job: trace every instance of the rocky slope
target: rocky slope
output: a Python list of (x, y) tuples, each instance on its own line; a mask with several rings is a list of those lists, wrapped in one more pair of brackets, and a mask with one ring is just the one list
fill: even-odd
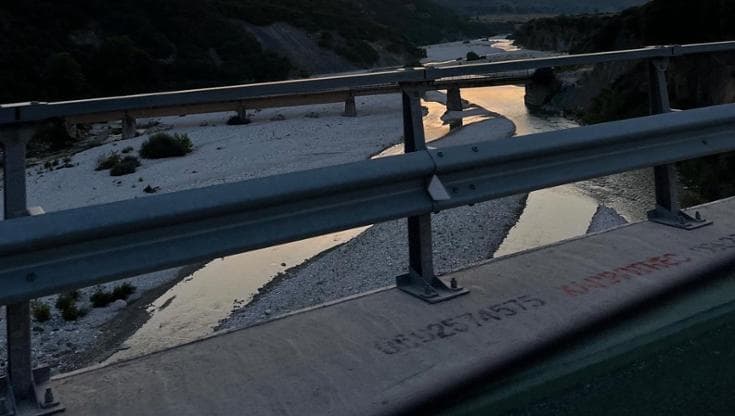
[[(684, 0), (654, 0), (644, 6), (627, 10), (618, 15), (549, 18), (532, 21), (516, 32), (516, 42), (523, 46), (534, 49), (555, 49), (566, 52), (581, 53), (635, 48), (652, 45), (722, 41), (735, 39), (735, 3), (729, 0), (703, 0), (696, 2)], [(646, 115), (648, 111), (648, 81), (647, 68), (644, 63), (614, 63), (556, 73), (556, 79), (530, 85), (527, 101), (545, 110), (558, 111), (587, 123), (592, 123)], [(671, 61), (668, 75), (672, 107), (683, 109), (735, 102), (735, 52), (687, 57)], [(684, 164), (680, 170), (688, 187), (694, 190), (697, 195), (693, 202), (720, 198), (735, 193), (735, 181), (725, 179), (734, 176), (735, 156), (722, 157)]]
[(505, 14), (566, 14), (599, 13), (619, 11), (629, 7), (640, 5), (648, 0), (597, 0), (593, 1), (587, 0), (509, 0), (438, 0), (439, 3), (447, 7), (451, 7), (461, 13), (470, 15)]
[[(588, 16), (539, 19), (528, 23), (515, 34), (517, 43), (527, 48), (578, 53), (636, 48), (650, 45), (706, 42), (734, 39), (735, 4), (726, 0), (706, 0), (694, 3), (683, 0), (655, 0), (642, 7), (630, 9), (618, 15), (610, 16)], [(594, 122), (645, 114), (647, 109), (644, 100), (647, 90), (646, 68), (639, 64), (616, 64), (598, 65), (592, 70), (578, 70), (575, 77), (565, 76), (568, 80), (555, 97), (547, 97), (555, 106), (588, 122)], [(672, 61), (670, 75), (672, 101), (675, 107), (686, 108), (735, 101), (735, 54), (712, 55), (694, 56)]]

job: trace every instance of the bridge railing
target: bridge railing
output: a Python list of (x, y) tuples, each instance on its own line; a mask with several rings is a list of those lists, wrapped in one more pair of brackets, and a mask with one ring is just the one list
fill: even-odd
[[(735, 43), (676, 46), (523, 61), (416, 70), (238, 87), (34, 105), (18, 105), (0, 108), (0, 141), (4, 149), (4, 204), (6, 221), (0, 222), (0, 304), (7, 304), (8, 344), (8, 377), (0, 380), (0, 409), (37, 408), (45, 411), (61, 408), (48, 385), (48, 370), (32, 370), (29, 299), (63, 291), (337, 231), (402, 218), (408, 218), (409, 272), (397, 278), (397, 287), (432, 304), (467, 292), (453, 284), (447, 285), (434, 274), (432, 256), (431, 213), (509, 195), (655, 165), (658, 202), (650, 218), (686, 229), (706, 225), (706, 220), (688, 217), (678, 207), (675, 162), (735, 150), (735, 104), (670, 113), (665, 74), (667, 58), (679, 54), (734, 50)], [(363, 82), (398, 82), (402, 92), (405, 148), (407, 154), (205, 188), (52, 213), (27, 208), (25, 158), (28, 124), (46, 119), (104, 111), (125, 111), (139, 106), (180, 105), (184, 100), (239, 99), (243, 94), (304, 93), (313, 88), (356, 87)], [(556, 66), (609, 62), (625, 59), (649, 59), (651, 82), (651, 109), (654, 116), (528, 136), (524, 138), (429, 150), (425, 144), (420, 97), (437, 79)]]
[[(175, 114), (179, 111), (191, 110), (205, 112), (222, 111), (222, 107), (213, 107), (214, 104), (246, 102), (267, 97), (286, 97), (309, 96), (315, 97), (338, 91), (370, 95), (381, 87), (392, 86), (391, 91), (399, 91), (397, 87), (405, 83), (422, 83), (429, 89), (437, 81), (465, 76), (497, 76), (504, 73), (516, 78), (524, 71), (531, 71), (541, 68), (582, 65), (631, 60), (647, 60), (668, 58), (693, 54), (735, 51), (735, 42), (719, 42), (715, 43), (647, 47), (638, 49), (543, 58), (431, 68), (415, 68), (287, 81), (133, 95), (58, 102), (35, 102), (0, 105), (0, 126), (37, 122), (52, 119), (78, 119), (84, 121), (109, 121), (139, 114)], [(333, 96), (325, 99), (339, 102), (346, 98)], [(158, 113), (151, 113), (152, 109), (158, 109)], [(443, 88), (447, 86), (443, 84), (436, 87)], [(462, 79), (454, 79), (458, 84)]]

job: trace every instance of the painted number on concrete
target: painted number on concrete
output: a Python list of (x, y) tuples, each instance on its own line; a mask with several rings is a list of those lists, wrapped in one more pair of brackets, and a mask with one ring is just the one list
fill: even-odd
[(436, 322), (430, 324), (425, 327), (403, 334), (399, 334), (393, 337), (376, 342), (375, 347), (384, 354), (391, 355), (419, 347), (419, 346), (455, 336), (462, 333), (474, 331), (500, 321), (510, 319), (532, 310), (540, 308), (546, 305), (546, 301), (526, 295), (486, 307), (474, 312), (469, 312)]

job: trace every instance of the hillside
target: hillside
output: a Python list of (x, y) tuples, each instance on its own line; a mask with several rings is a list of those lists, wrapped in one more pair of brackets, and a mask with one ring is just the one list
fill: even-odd
[(644, 3), (648, 0), (438, 0), (439, 3), (460, 13), (474, 16), (496, 14), (512, 15), (525, 14), (571, 14), (615, 12)]
[[(519, 29), (514, 35), (517, 44), (527, 48), (575, 53), (595, 52), (635, 48), (651, 45), (709, 42), (735, 39), (735, 3), (729, 0), (702, 0), (696, 3), (685, 0), (655, 0), (642, 7), (630, 9), (614, 16), (566, 16), (533, 20)], [(732, 70), (735, 58), (732, 54), (694, 56), (672, 61), (670, 75), (672, 101), (676, 107), (687, 108), (735, 101), (735, 81)], [(576, 103), (577, 109), (564, 107), (582, 115), (589, 121), (604, 120), (643, 114), (648, 107), (639, 99), (646, 89), (645, 71), (637, 65), (614, 65), (600, 65), (581, 82), (584, 89), (599, 89), (600, 94), (593, 101)]]
[[(553, 49), (573, 53), (594, 52), (641, 47), (649, 45), (674, 44), (735, 40), (735, 2), (728, 0), (654, 0), (644, 6), (627, 10), (615, 16), (600, 17), (591, 16), (538, 19), (525, 25), (515, 33), (516, 42), (525, 47), (535, 49)], [(556, 109), (590, 123), (645, 115), (648, 111), (648, 84), (647, 69), (643, 63), (597, 65), (593, 70), (576, 77), (575, 82), (564, 86), (547, 98), (547, 109)], [(735, 102), (735, 52), (715, 55), (691, 56), (671, 61), (669, 73), (669, 90), (673, 107), (683, 109)], [(706, 201), (735, 193), (735, 155), (682, 164), (681, 170), (689, 187), (695, 190)]]
[(476, 23), (470, 23), (428, 0), (273, 0), (265, 3), (255, 0), (120, 0), (113, 2), (101, 0), (71, 0), (60, 2), (49, 0), (26, 0), (0, 3), (0, 79), (5, 81), (0, 93), (0, 102), (31, 100), (54, 100), (282, 79), (316, 73), (388, 65), (399, 65), (416, 61), (422, 52), (414, 45), (432, 43), (464, 36), (486, 35), (486, 28)]

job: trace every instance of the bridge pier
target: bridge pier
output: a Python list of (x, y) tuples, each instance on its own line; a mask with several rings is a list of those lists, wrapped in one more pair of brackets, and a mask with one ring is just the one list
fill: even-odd
[(133, 138), (137, 136), (137, 126), (136, 119), (126, 114), (122, 120), (122, 130), (121, 134), (123, 139), (128, 139)]
[(354, 95), (350, 94), (348, 98), (345, 101), (345, 107), (344, 111), (343, 116), (348, 117), (356, 117), (357, 115), (356, 101)]
[[(460, 87), (458, 85), (454, 85), (447, 89), (447, 94), (446, 103), (447, 111), (463, 111), (463, 106)], [(463, 120), (461, 118), (458, 120), (450, 122), (450, 130), (461, 128), (463, 124)]]
[(237, 116), (240, 121), (244, 123), (248, 122), (245, 120), (249, 120), (247, 114), (247, 109), (244, 107), (239, 107), (237, 111)]
[(78, 123), (73, 123), (66, 121), (64, 121), (64, 125), (68, 135), (73, 138), (78, 139), (80, 134), (79, 133)]

